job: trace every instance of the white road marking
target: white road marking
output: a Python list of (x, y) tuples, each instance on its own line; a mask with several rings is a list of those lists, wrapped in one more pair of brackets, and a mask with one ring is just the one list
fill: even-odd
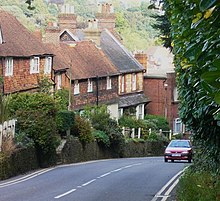
[(23, 177), (7, 182), (3, 183), (0, 184), (0, 188), (2, 188), (16, 184), (29, 180), (45, 173), (50, 171), (54, 169), (55, 168), (50, 168), (48, 169), (44, 170), (46, 169), (44, 169), (33, 173)]
[(107, 176), (111, 174), (111, 172), (107, 172), (109, 173), (106, 173), (96, 178), (102, 178)]
[[(164, 198), (160, 201), (166, 201), (174, 187), (178, 184), (179, 180), (179, 178), (178, 177), (184, 172), (187, 167), (185, 168), (184, 169), (180, 171), (175, 175), (162, 187), (160, 191), (159, 190), (151, 201), (155, 201), (160, 197), (162, 196)], [(174, 180), (175, 180), (176, 178), (176, 180), (165, 193), (163, 196), (162, 194), (165, 190)]]
[(53, 198), (58, 199), (67, 195), (77, 190), (75, 189), (73, 189), (67, 192), (62, 194), (55, 197)]
[[(111, 171), (106, 173), (99, 176), (95, 179), (93, 179), (85, 183), (80, 186), (77, 186), (77, 188), (81, 188), (86, 186), (94, 182), (98, 179), (100, 179), (109, 175), (114, 172), (117, 172), (124, 169), (133, 167), (134, 166), (140, 165), (143, 163), (136, 163), (138, 164), (134, 164), (122, 167)], [(62, 194), (55, 197), (53, 198), (58, 199), (67, 195), (77, 190), (78, 189), (73, 189), (69, 191), (66, 191), (68, 192)]]
[(96, 179), (92, 179), (94, 180), (91, 180), (86, 183), (82, 184), (82, 186), (86, 186), (90, 184), (95, 181), (96, 181)]

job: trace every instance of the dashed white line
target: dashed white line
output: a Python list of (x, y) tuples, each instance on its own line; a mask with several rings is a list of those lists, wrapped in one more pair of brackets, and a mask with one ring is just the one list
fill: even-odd
[(86, 186), (94, 182), (95, 180), (96, 182), (96, 179), (92, 179), (94, 180), (91, 180), (83, 184), (82, 185), (82, 186)]
[[(143, 163), (139, 163), (131, 165), (130, 165), (119, 168), (106, 173), (99, 176), (95, 179), (93, 179), (85, 183), (80, 186), (77, 186), (77, 188), (81, 188), (86, 186), (94, 182), (98, 179), (100, 179), (109, 175), (114, 172), (117, 172), (124, 169), (133, 167), (134, 166), (140, 165)], [(71, 189), (73, 190), (67, 191), (67, 192), (62, 194), (55, 197), (53, 198), (58, 199), (67, 195), (77, 190), (78, 189)]]
[(58, 199), (67, 195), (77, 190), (75, 189), (73, 189), (67, 192), (62, 194), (55, 197), (53, 198)]

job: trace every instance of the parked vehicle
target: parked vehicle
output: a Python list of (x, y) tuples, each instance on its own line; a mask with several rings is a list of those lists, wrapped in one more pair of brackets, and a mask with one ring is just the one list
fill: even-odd
[(193, 152), (192, 146), (190, 140), (172, 140), (168, 145), (165, 150), (164, 155), (164, 161), (167, 162), (170, 160), (173, 162), (175, 161), (173, 160), (188, 160), (189, 163), (191, 163)]

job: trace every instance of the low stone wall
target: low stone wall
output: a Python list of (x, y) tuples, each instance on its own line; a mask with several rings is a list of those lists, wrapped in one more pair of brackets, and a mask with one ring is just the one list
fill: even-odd
[(16, 150), (11, 154), (5, 155), (1, 154), (0, 157), (0, 180), (6, 179), (29, 171), (35, 169), (39, 168), (37, 157), (35, 149), (31, 148), (32, 149), (20, 149)]
[[(115, 151), (99, 145), (95, 142), (87, 144), (84, 147), (77, 138), (72, 138), (74, 139), (68, 139), (62, 151), (62, 163), (73, 163), (85, 161), (103, 159), (110, 158), (114, 158), (115, 156)], [(123, 149), (122, 157), (126, 158), (133, 157), (159, 156), (162, 156), (164, 152), (164, 147), (167, 143), (166, 142), (158, 141), (152, 141), (141, 143), (142, 142), (137, 143), (132, 141), (126, 143)]]
[(156, 141), (138, 142), (131, 142), (133, 141), (126, 143), (126, 145), (124, 149), (123, 157), (127, 158), (132, 157), (138, 157), (155, 156), (162, 156), (164, 152), (165, 148), (165, 147), (167, 144), (167, 142), (160, 141)]
[(106, 148), (98, 145), (97, 142), (93, 142), (88, 144), (83, 145), (78, 139), (79, 138), (70, 138), (72, 139), (68, 139), (62, 151), (61, 157), (62, 159), (62, 163), (73, 163), (85, 161), (102, 159), (109, 158), (113, 157), (112, 156), (109, 150)]

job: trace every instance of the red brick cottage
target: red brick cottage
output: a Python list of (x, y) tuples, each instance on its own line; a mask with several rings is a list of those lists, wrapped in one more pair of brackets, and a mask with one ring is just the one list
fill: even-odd
[(44, 44), (40, 41), (21, 24), (15, 17), (8, 13), (0, 9), (0, 61), (0, 74), (3, 79), (1, 90), (4, 94), (8, 94), (16, 92), (29, 91), (35, 91), (39, 87), (39, 83), (42, 78), (46, 77), (52, 81), (54, 77), (52, 69), (53, 59), (53, 55), (51, 51), (46, 48)]

